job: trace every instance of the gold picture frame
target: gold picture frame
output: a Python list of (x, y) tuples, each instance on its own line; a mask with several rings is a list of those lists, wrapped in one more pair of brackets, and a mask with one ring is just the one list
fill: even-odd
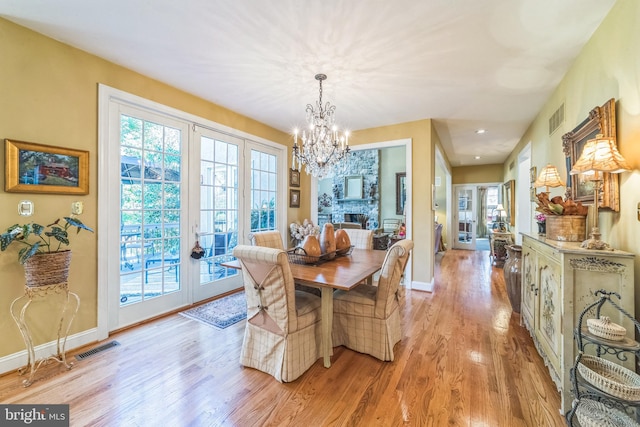
[(66, 194), (75, 194), (80, 195), (89, 193), (89, 152), (28, 142), (5, 139), (5, 191), (17, 193)]
[(515, 180), (510, 180), (504, 183), (504, 201), (503, 205), (506, 211), (507, 215), (507, 221), (511, 226), (515, 226)]
[(534, 183), (536, 181), (537, 177), (537, 168), (538, 167), (534, 166), (530, 168), (530, 183)]
[[(611, 99), (603, 105), (592, 109), (586, 119), (570, 132), (563, 135), (563, 150), (566, 157), (567, 179), (566, 197), (586, 204), (593, 204), (594, 191), (593, 182), (588, 180), (583, 174), (569, 175), (570, 171), (580, 156), (587, 141), (594, 138), (598, 134), (603, 134), (603, 136), (616, 138), (615, 99)], [(618, 174), (604, 173), (600, 195), (599, 208), (609, 209), (613, 211), (619, 211), (619, 191)]]

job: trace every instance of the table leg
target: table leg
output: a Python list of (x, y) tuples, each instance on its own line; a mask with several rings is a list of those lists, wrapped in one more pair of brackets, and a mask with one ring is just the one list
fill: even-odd
[[(73, 364), (67, 362), (65, 352), (66, 344), (72, 321), (77, 313), (80, 302), (78, 295), (67, 290), (67, 283), (60, 284), (50, 285), (32, 289), (28, 296), (22, 296), (15, 299), (10, 306), (10, 311), (11, 315), (17, 324), (23, 337), (26, 347), (28, 359), (26, 365), (18, 370), (19, 375), (28, 374), (28, 378), (22, 381), (25, 388), (33, 383), (35, 374), (41, 365), (51, 360), (63, 364), (67, 369), (71, 369)], [(60, 317), (58, 327), (56, 350), (56, 354), (36, 360), (35, 348), (26, 313), (32, 302), (35, 298), (42, 299), (52, 294), (59, 294), (64, 293), (64, 300), (60, 309)]]
[(328, 287), (321, 287), (321, 303), (322, 317), (321, 321), (322, 333), (322, 350), (324, 365), (325, 369), (331, 367), (332, 343), (332, 332), (333, 310), (333, 289)]

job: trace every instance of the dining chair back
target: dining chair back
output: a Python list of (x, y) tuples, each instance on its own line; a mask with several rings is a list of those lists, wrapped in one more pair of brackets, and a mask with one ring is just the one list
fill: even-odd
[(240, 261), (247, 304), (247, 319), (240, 359), (240, 364), (268, 373), (281, 382), (290, 382), (302, 375), (321, 355), (321, 299), (313, 294), (295, 290), (293, 278), (286, 253), (282, 250), (258, 246), (237, 245), (232, 253)]
[(281, 234), (276, 230), (271, 230), (269, 231), (253, 232), (248, 235), (249, 240), (253, 246), (259, 246), (273, 248), (277, 249), (284, 250), (283, 240)]
[(410, 239), (403, 239), (394, 244), (387, 252), (381, 270), (377, 286), (365, 284), (360, 285), (351, 291), (339, 290), (333, 293), (334, 311), (332, 337), (334, 346), (343, 345), (353, 350), (371, 355), (383, 361), (394, 361), (394, 355), (393, 348), (402, 338), (400, 319), (399, 288), (402, 275), (412, 249), (414, 245)]
[(345, 231), (349, 237), (351, 243), (355, 248), (362, 249), (373, 249), (373, 230), (355, 229), (345, 229)]
[(383, 219), (383, 232), (386, 233), (396, 234), (399, 229), (401, 224), (401, 220), (400, 219), (392, 218), (386, 218), (388, 219)]

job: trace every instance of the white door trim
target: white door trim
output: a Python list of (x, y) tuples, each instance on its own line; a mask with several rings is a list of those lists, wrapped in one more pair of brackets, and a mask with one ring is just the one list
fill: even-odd
[[(252, 134), (231, 128), (227, 126), (123, 91), (103, 84), (99, 84), (98, 103), (98, 147), (97, 151), (98, 179), (98, 214), (97, 229), (99, 230), (97, 246), (98, 250), (97, 283), (97, 340), (109, 338), (109, 302), (108, 291), (109, 269), (113, 269), (113, 263), (119, 264), (119, 260), (109, 260), (109, 254), (118, 253), (118, 232), (114, 232), (112, 221), (106, 209), (101, 209), (102, 206), (110, 206), (114, 203), (120, 205), (119, 189), (112, 185), (114, 171), (119, 171), (119, 156), (113, 154), (109, 148), (109, 143), (113, 136), (109, 125), (112, 119), (119, 120), (111, 104), (116, 103), (126, 104), (173, 117), (178, 120), (190, 122), (189, 140), (192, 140), (193, 126), (201, 126), (271, 147), (282, 152), (286, 164), (287, 154), (287, 147)], [(286, 229), (288, 198), (286, 190), (286, 165), (281, 165), (279, 171), (283, 176), (280, 195), (278, 216), (280, 220), (277, 225), (281, 229)], [(116, 270), (120, 269), (116, 264)], [(195, 236), (192, 243), (195, 243)]]

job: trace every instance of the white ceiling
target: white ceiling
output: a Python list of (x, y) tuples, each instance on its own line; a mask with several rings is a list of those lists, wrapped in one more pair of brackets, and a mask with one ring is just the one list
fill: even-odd
[[(616, 0), (181, 0), (0, 0), (0, 16), (36, 31), (287, 132), (304, 125), (305, 106), (318, 100), (317, 72), (329, 75), (323, 86), (323, 99), (337, 106), (336, 121), (342, 129), (356, 130), (429, 118), (433, 118), (452, 166), (503, 163), (580, 51)], [(480, 127), (488, 130), (481, 136), (474, 132)]]

